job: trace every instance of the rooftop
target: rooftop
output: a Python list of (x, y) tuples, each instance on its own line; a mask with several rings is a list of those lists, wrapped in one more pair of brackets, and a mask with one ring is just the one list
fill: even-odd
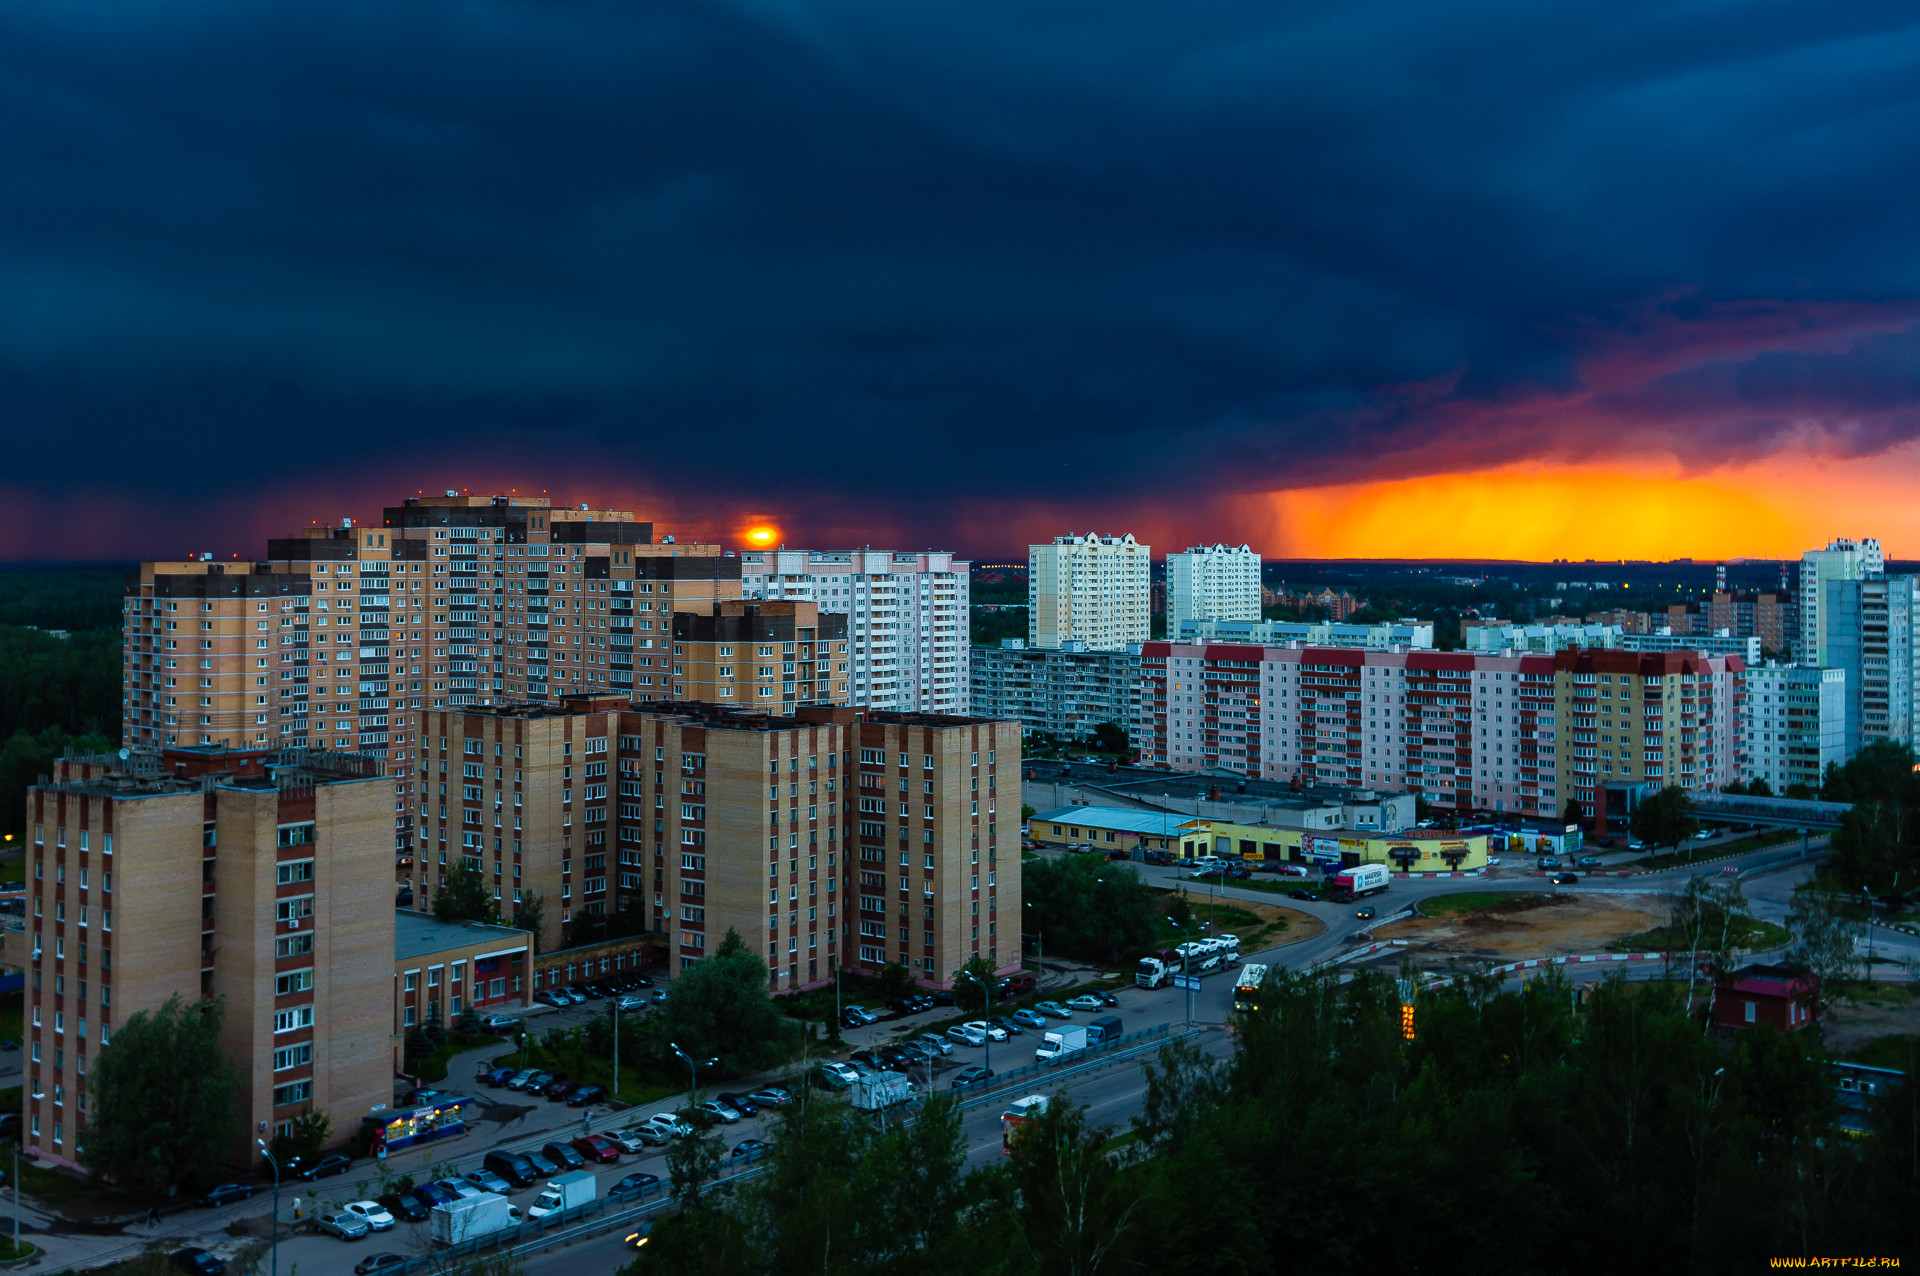
[(428, 914), (402, 909), (395, 912), (395, 960), (405, 960), (496, 941), (509, 948), (529, 945), (531, 932), (469, 921), (443, 922)]
[(1180, 814), (1112, 807), (1066, 806), (1042, 812), (1030, 818), (1030, 823), (1078, 823), (1100, 828), (1159, 837), (1177, 837), (1183, 827), (1192, 822), (1192, 817)]

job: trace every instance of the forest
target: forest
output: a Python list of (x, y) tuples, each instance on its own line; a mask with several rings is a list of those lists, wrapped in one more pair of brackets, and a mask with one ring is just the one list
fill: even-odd
[(24, 831), (24, 792), (68, 747), (83, 752), (119, 747), (122, 649), (119, 622), (124, 572), (116, 568), (0, 571), (0, 835)]

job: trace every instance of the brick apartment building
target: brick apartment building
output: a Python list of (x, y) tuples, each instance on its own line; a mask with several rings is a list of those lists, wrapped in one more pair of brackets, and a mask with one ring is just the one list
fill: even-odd
[(133, 1012), (157, 1007), (176, 994), (189, 1004), (206, 996), (225, 999), (223, 1045), (249, 1081), (240, 1101), (247, 1129), (234, 1160), (253, 1161), (253, 1143), (311, 1106), (344, 1132), (392, 1094), (393, 1044), (388, 1008), (394, 971), (394, 915), (390, 897), (392, 785), (376, 759), (321, 750), (221, 749), (187, 746), (154, 753), (64, 759), (51, 781), (29, 789), (29, 986), (26, 995), (25, 1141), (38, 1155), (72, 1165), (85, 1138), (87, 1060)]
[[(1018, 723), (812, 706), (781, 716), (702, 701), (639, 702), (603, 696), (570, 698), (562, 704), (507, 704), (425, 713), (418, 907), (426, 909), (456, 856), (484, 874), (505, 914), (534, 891), (543, 897), (541, 950), (560, 950), (578, 936), (577, 920), (621, 917), (634, 949), (663, 937), (677, 969), (712, 951), (729, 928), (764, 950), (776, 992), (819, 984), (841, 964), (868, 969), (899, 959), (923, 982), (944, 984), (976, 952), (1000, 968), (1018, 963), (1019, 945), (997, 935), (1000, 913), (1018, 917)], [(1002, 846), (1016, 872), (1006, 888), (996, 882)], [(595, 956), (618, 965), (632, 955), (600, 946)], [(997, 783), (1004, 775), (1015, 790), (1001, 803)], [(535, 971), (535, 990), (548, 975), (548, 962)], [(899, 891), (884, 889), (897, 871)]]

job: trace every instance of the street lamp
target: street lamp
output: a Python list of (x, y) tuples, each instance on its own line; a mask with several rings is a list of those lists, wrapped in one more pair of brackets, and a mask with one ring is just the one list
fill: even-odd
[(1167, 920), (1170, 924), (1181, 930), (1186, 939), (1182, 953), (1181, 973), (1187, 996), (1187, 1026), (1191, 1029), (1193, 1018), (1193, 990), (1191, 981), (1188, 975), (1188, 965), (1191, 953), (1191, 937), (1189, 928), (1168, 916)]
[(257, 1144), (273, 1169), (274, 1180), (271, 1252), (271, 1276), (277, 1276), (277, 1253), (279, 1226), (279, 1195), (280, 1171), (277, 1161), (264, 1141), (256, 1139)]
[(688, 1063), (690, 1070), (689, 1108), (697, 1101), (697, 1066), (713, 1066), (718, 1062), (717, 1058), (709, 1058), (698, 1063), (675, 1043), (670, 1043), (670, 1048), (684, 1060)]
[[(970, 971), (962, 970), (960, 973), (980, 986), (983, 992), (983, 1004), (982, 1019), (985, 1023), (991, 1004), (991, 987)], [(984, 1046), (985, 1053), (983, 1064), (991, 1075), (991, 1026), (989, 1022), (983, 1035), (985, 1039)]]

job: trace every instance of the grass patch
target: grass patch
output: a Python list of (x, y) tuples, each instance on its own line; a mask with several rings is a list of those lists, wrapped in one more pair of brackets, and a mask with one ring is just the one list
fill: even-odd
[(38, 1248), (32, 1244), (23, 1240), (16, 1249), (11, 1235), (0, 1235), (0, 1262), (9, 1262), (30, 1258), (39, 1252)]
[(1278, 881), (1257, 876), (1241, 880), (1224, 880), (1214, 876), (1202, 878), (1185, 878), (1183, 882), (1192, 882), (1196, 887), (1205, 888), (1209, 883), (1227, 888), (1252, 890), (1270, 894), (1283, 895), (1304, 885), (1307, 879), (1289, 878)]
[(64, 1171), (34, 1165), (23, 1157), (20, 1164), (20, 1187), (25, 1195), (49, 1204), (61, 1204), (96, 1195), (102, 1188), (90, 1179)]
[[(1613, 941), (1608, 947), (1613, 951), (1683, 951), (1690, 947), (1689, 937), (1665, 925)], [(1789, 932), (1774, 923), (1741, 918), (1734, 927), (1733, 942), (1735, 947), (1749, 951), (1763, 950), (1780, 946), (1791, 938)]]
[(1874, 1039), (1844, 1055), (1849, 1061), (1908, 1072), (1920, 1059), (1920, 1037), (1910, 1034), (1894, 1034)]
[(1775, 830), (1737, 838), (1730, 842), (1719, 842), (1711, 845), (1689, 844), (1698, 850), (1680, 849), (1614, 865), (1613, 869), (1633, 869), (1649, 871), (1706, 863), (1799, 840), (1799, 833), (1789, 830)]
[(431, 1054), (414, 1056), (407, 1064), (412, 1074), (422, 1082), (440, 1082), (446, 1080), (450, 1061), (453, 1057), (466, 1051), (492, 1044), (503, 1048), (512, 1044), (505, 1039), (491, 1034), (469, 1034), (456, 1031), (449, 1034), (443, 1044)]
[(18, 1042), (23, 1041), (23, 1026), (22, 993), (14, 992), (0, 998), (0, 1039), (12, 1040)]
[(1420, 900), (1418, 907), (1421, 914), (1430, 917), (1492, 909), (1513, 902), (1517, 897), (1511, 892), (1463, 892)]

